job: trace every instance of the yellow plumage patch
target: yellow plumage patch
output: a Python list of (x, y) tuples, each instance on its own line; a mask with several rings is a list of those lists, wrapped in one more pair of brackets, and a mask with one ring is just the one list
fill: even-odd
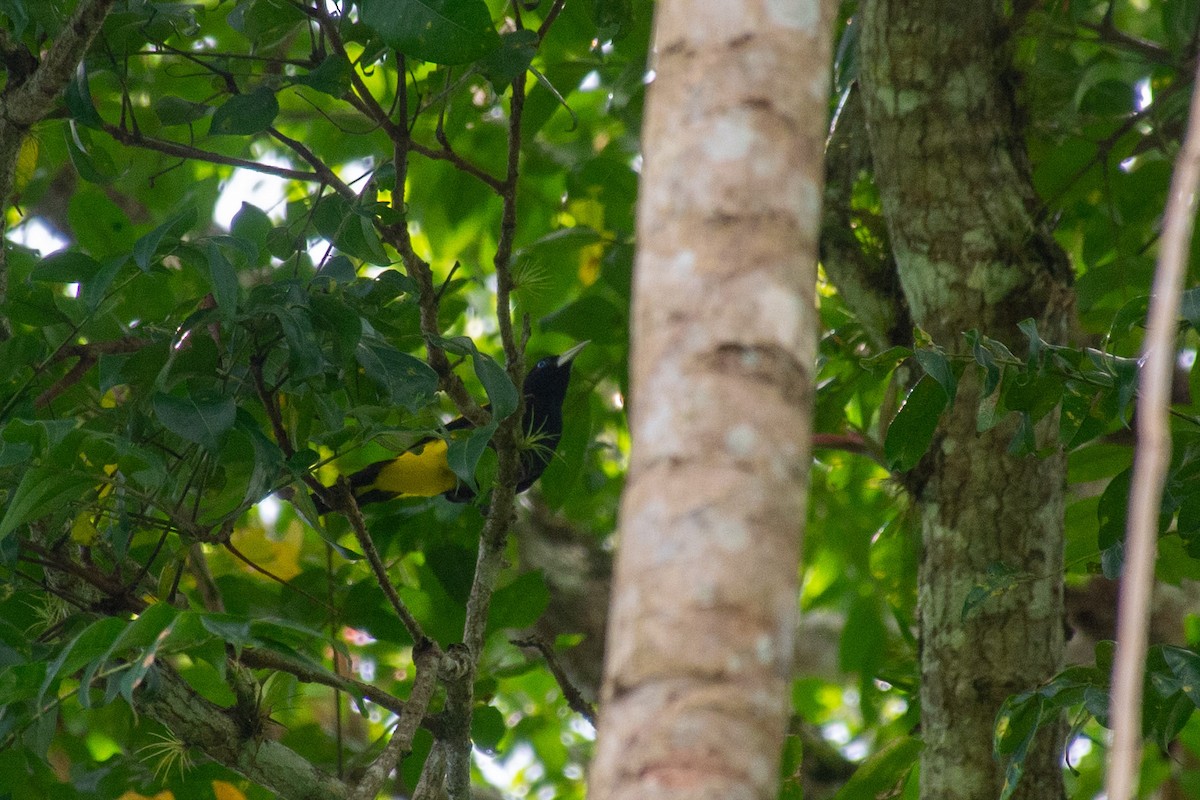
[(447, 455), (448, 446), (446, 440), (435, 440), (398, 455), (381, 469), (372, 483), (361, 488), (360, 493), (377, 490), (400, 496), (418, 496), (427, 497), (439, 495), (454, 488), (458, 480), (448, 464)]

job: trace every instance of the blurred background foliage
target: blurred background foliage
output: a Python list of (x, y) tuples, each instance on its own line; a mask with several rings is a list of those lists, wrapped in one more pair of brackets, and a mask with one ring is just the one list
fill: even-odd
[[(582, 797), (593, 733), (535, 650), (512, 643), (532, 630), (553, 645), (569, 680), (594, 699), (618, 503), (629, 445), (624, 415), (634, 223), (652, 5), (641, 0), (459, 4), (482, 23), (413, 36), (389, 14), (402, 2), (308, 3), (297, 0), (119, 1), (55, 113), (32, 132), (21, 161), (17, 207), (8, 209), (8, 291), (1, 310), (13, 332), (0, 346), (0, 565), (0, 792), (16, 798), (263, 797), (271, 793), (183, 746), (127, 702), (155, 659), (170, 659), (193, 688), (218, 705), (233, 706), (225, 646), (270, 651), (406, 698), (413, 675), (411, 646), (337, 514), (316, 527), (276, 492), (312, 472), (324, 483), (436, 432), (455, 412), (426, 362), (418, 286), (380, 231), (403, 221), (439, 288), (438, 335), (467, 337), (501, 361), (495, 299), (511, 84), (528, 68), (513, 249), (514, 312), (530, 321), (530, 358), (592, 340), (576, 363), (559, 453), (537, 487), (521, 499), (477, 683), (475, 780), (484, 796)], [(1061, 442), (1071, 450), (1067, 565), (1072, 666), (1053, 684), (1015, 697), (1000, 718), (997, 755), (1017, 765), (1029, 732), (1064, 708), (1074, 724), (1067, 758), (1072, 799), (1100, 793), (1112, 604), (1132, 449), (1128, 425), (1138, 345), (1163, 205), (1192, 87), (1200, 0), (1074, 1), (1014, 6), (1013, 72), (1036, 188), (1075, 269), (1079, 324), (1069, 345), (1044, 342), (1029, 328), (1030, 350), (1014, 354), (979, 331), (967, 362), (908, 335), (886, 342), (826, 277), (821, 281), (817, 441), (802, 578), (794, 725), (784, 766), (783, 797), (915, 797), (918, 531), (904, 488), (963, 369), (983, 369), (994, 387), (979, 424), (1015, 412), (1031, 424), (1062, 403)], [(1200, 294), (1188, 293), (1181, 332), (1174, 469), (1164, 508), (1157, 645), (1150, 662), (1144, 790), (1200, 795), (1200, 724), (1194, 716), (1200, 630), (1190, 581), (1200, 575), (1200, 372), (1195, 367)], [(369, 528), (407, 605), (443, 647), (460, 639), (483, 513), (439, 499), (402, 500), (367, 509)], [(392, 712), (287, 674), (258, 670), (265, 731), (329, 772), (352, 775), (381, 749)], [(0, 28), (36, 53), (61, 30), (73, 1), (0, 0)], [(887, 239), (869, 169), (862, 169), (841, 206), (863, 260), (886, 259)], [(857, 70), (853, 2), (842, 5), (832, 111), (835, 134)], [(413, 144), (400, 208), (392, 138), (365, 109), (364, 92), (405, 121)], [(963, 610), (1022, 580), (1048, 579), (999, 563)], [(422, 731), (392, 791), (411, 793), (432, 740)], [(60, 577), (63, 559), (110, 580), (109, 589)], [(465, 357), (456, 370), (480, 402), (486, 391)], [(333, 15), (342, 46), (322, 34), (313, 13)]]

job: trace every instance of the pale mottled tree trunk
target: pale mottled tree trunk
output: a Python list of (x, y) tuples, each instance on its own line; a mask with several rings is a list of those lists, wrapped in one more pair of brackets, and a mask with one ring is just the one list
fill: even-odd
[[(1065, 258), (1041, 224), (1013, 104), (1007, 34), (999, 3), (965, 4), (948, 0), (873, 0), (865, 8), (862, 44), (863, 97), (876, 175), (901, 280), (915, 322), (949, 351), (966, 352), (962, 332), (975, 328), (1022, 353), (1026, 345), (1015, 324), (1034, 317), (1044, 339), (1063, 341), (1070, 317), (1072, 292)], [(1045, 458), (1009, 455), (1013, 419), (984, 434), (977, 433), (978, 381), (969, 367), (929, 457), (911, 479), (922, 511), (924, 552), (920, 577), (922, 753), (921, 796), (933, 800), (995, 800), (1004, 778), (991, 753), (996, 711), (1007, 696), (1038, 685), (1058, 670), (1062, 647), (1062, 557), (1065, 460), (1060, 450)], [(1016, 797), (1058, 800), (1062, 795), (1060, 741), (1045, 735), (1030, 756)], [(1029, 577), (964, 619), (966, 594), (996, 565), (1004, 565)], [(1052, 444), (1056, 415), (1050, 415), (1041, 431)]]
[(589, 795), (597, 800), (675, 798), (774, 798), (777, 790), (778, 760), (788, 715), (799, 549), (809, 457), (809, 424), (816, 328), (813, 298), (829, 70), (830, 6), (820, 0), (749, 1), (663, 0), (657, 8), (657, 58), (646, 118), (633, 324), (632, 401), (633, 458), (623, 506), (597, 750)]

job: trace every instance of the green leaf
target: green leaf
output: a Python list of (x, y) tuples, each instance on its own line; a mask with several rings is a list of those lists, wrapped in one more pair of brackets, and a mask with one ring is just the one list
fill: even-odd
[(929, 449), (942, 412), (947, 407), (947, 396), (945, 390), (930, 376), (926, 375), (914, 386), (889, 426), (884, 443), (885, 456), (891, 470), (906, 471), (914, 467)]
[[(299, 380), (313, 376), (321, 372), (325, 362), (321, 349), (313, 346), (315, 337), (310, 316), (310, 309), (300, 304), (285, 305), (270, 303), (258, 307), (261, 312), (276, 317), (287, 344), (288, 361), (292, 380)], [(300, 299), (307, 300), (307, 295), (299, 294)], [(295, 294), (284, 299), (291, 301)]]
[(894, 346), (869, 357), (860, 359), (857, 364), (865, 370), (881, 370), (884, 374), (889, 373), (908, 358), (914, 355), (914, 351), (906, 347)]
[(101, 185), (110, 184), (118, 175), (118, 169), (105, 149), (93, 145), (87, 131), (80, 128), (72, 121), (66, 130), (66, 138), (68, 155), (79, 176), (88, 182)]
[(84, 253), (63, 250), (48, 256), (37, 265), (31, 277), (35, 281), (66, 283), (82, 283), (93, 277), (101, 270), (102, 266), (99, 262)]
[(536, 31), (525, 29), (505, 33), (501, 35), (499, 47), (479, 62), (481, 70), (491, 83), (497, 93), (504, 93), (512, 83), (528, 69), (535, 55), (540, 41)]
[(231, 235), (248, 246), (248, 252), (253, 252), (251, 259), (258, 267), (266, 264), (266, 243), (273, 226), (267, 214), (256, 206), (243, 202), (239, 210), (232, 220), (231, 225)]
[(1184, 291), (1181, 298), (1181, 315), (1194, 330), (1200, 331), (1200, 287)]
[(229, 320), (236, 314), (239, 291), (239, 283), (236, 271), (218, 244), (211, 240), (206, 245), (205, 252), (207, 257), (213, 296), (224, 319)]
[(426, 405), (433, 397), (438, 385), (437, 374), (423, 361), (383, 343), (360, 342), (355, 351), (356, 358), (366, 374), (384, 389), (393, 403), (403, 407), (414, 413)]
[(975, 329), (964, 334), (972, 348), (972, 354), (975, 360), (985, 370), (985, 378), (981, 392), (981, 398), (985, 398), (991, 395), (1001, 380), (1001, 369), (995, 362), (992, 353), (984, 346), (984, 338)]
[(1163, 656), (1171, 670), (1180, 682), (1180, 689), (1184, 694), (1196, 707), (1200, 709), (1200, 655), (1190, 650), (1172, 646), (1164, 646), (1162, 650)]
[(253, 135), (266, 130), (272, 124), (279, 112), (279, 104), (274, 92), (265, 86), (260, 86), (250, 92), (232, 96), (214, 112), (209, 129), (209, 135)]
[(190, 204), (182, 210), (171, 216), (168, 220), (140, 238), (133, 246), (133, 258), (138, 267), (144, 272), (149, 269), (151, 261), (157, 252), (163, 240), (169, 233), (186, 231), (195, 224), (198, 216), (196, 207)]
[[(100, 657), (92, 660), (85, 669), (81, 678), (81, 685), (90, 685), (97, 672), (107, 661), (130, 650), (135, 651), (132, 659), (136, 662), (132, 670), (137, 672), (139, 680), (153, 663), (153, 654), (161, 638), (165, 638), (179, 611), (168, 603), (158, 602), (146, 609), (124, 628)], [(86, 693), (82, 693), (80, 699), (86, 699)], [(111, 701), (111, 696), (106, 698), (106, 702)]]
[(473, 367), (489, 398), (494, 419), (502, 420), (515, 412), (519, 399), (516, 388), (505, 370), (491, 357), (476, 350), (472, 354)]
[(360, 6), (363, 23), (374, 29), (389, 46), (408, 56), (433, 63), (453, 65), (476, 61), (499, 47), (500, 39), (494, 28), (488, 8), (484, 0), (361, 0)]
[(253, 456), (253, 466), (241, 499), (242, 503), (249, 504), (261, 499), (271, 488), (284, 468), (284, 458), (279, 446), (265, 436), (259, 426), (248, 412), (239, 409), (236, 427), (250, 442)]
[(887, 639), (887, 629), (882, 617), (882, 610), (878, 601), (873, 595), (856, 595), (851, 605), (839, 643), (838, 658), (839, 668), (847, 672), (858, 672), (865, 675), (872, 675), (883, 654)]
[(609, 296), (598, 291), (588, 291), (573, 302), (541, 319), (541, 329), (546, 332), (561, 333), (576, 341), (588, 340), (600, 344), (624, 344), (628, 325), (627, 306), (621, 304)]
[(948, 402), (953, 402), (956, 394), (957, 384), (957, 378), (949, 362), (944, 353), (937, 349), (919, 349), (915, 351), (915, 356), (918, 362), (927, 374), (938, 382), (945, 392)]
[(487, 392), (494, 418), (499, 421), (504, 419), (516, 410), (519, 398), (516, 389), (505, 370), (494, 359), (479, 351), (473, 340), (466, 336), (442, 339), (438, 341), (447, 351), (462, 355), (470, 355), (476, 375)]
[(212, 108), (207, 104), (188, 101), (180, 97), (168, 95), (157, 98), (153, 104), (153, 109), (162, 124), (167, 127), (192, 123), (201, 119), (211, 113)]
[(164, 427), (184, 439), (200, 445), (213, 452), (219, 450), (222, 438), (234, 425), (236, 418), (236, 404), (232, 397), (200, 393), (180, 398), (157, 391), (153, 398), (152, 403), (155, 414)]
[(531, 571), (521, 575), (510, 584), (497, 590), (493, 596), (488, 623), (488, 632), (506, 628), (523, 628), (531, 626), (539, 619), (549, 602), (549, 593), (541, 571)]
[(317, 204), (313, 212), (313, 224), (322, 236), (348, 255), (378, 266), (387, 266), (392, 262), (383, 247), (370, 216), (341, 196), (334, 194), (322, 198)]
[(255, 643), (254, 637), (250, 634), (250, 620), (230, 614), (220, 613), (207, 613), (199, 615), (201, 623), (206, 630), (240, 650), (244, 646)]
[(64, 102), (73, 121), (97, 130), (102, 129), (103, 121), (93, 103), (87, 72), (82, 63), (64, 90)]
[(26, 471), (17, 487), (6, 505), (4, 515), (0, 522), (0, 541), (12, 533), (17, 527), (82, 498), (96, 485), (96, 478), (65, 470), (56, 466), (43, 466)]
[(113, 643), (125, 628), (125, 622), (117, 617), (106, 617), (92, 623), (67, 644), (47, 669), (45, 678), (38, 694), (37, 703), (42, 706), (46, 694), (59, 676), (72, 674), (95, 660), (102, 659)]
[(329, 54), (317, 67), (302, 75), (295, 78), (295, 83), (309, 87), (334, 97), (340, 98), (350, 89), (352, 68), (349, 62), (343, 57), (337, 54)]
[(1011, 381), (1007, 382), (1003, 393), (1004, 405), (1008, 410), (1027, 412), (1031, 421), (1036, 423), (1057, 406), (1062, 399), (1065, 389), (1065, 384), (1061, 376), (1053, 372), (1030, 373), (1019, 370)]
[(471, 718), (471, 736), (473, 744), (485, 752), (495, 753), (507, 730), (504, 718), (499, 710), (489, 705), (476, 705)]
[(489, 424), (473, 430), (469, 437), (452, 439), (448, 446), (447, 456), (448, 464), (458, 478), (474, 491), (478, 491), (476, 480), (476, 468), (498, 426), (498, 422), (494, 419)]
[(902, 738), (893, 741), (881, 748), (856, 768), (850, 778), (834, 796), (834, 800), (859, 800), (884, 796), (907, 777), (923, 747), (923, 743), (917, 738)]

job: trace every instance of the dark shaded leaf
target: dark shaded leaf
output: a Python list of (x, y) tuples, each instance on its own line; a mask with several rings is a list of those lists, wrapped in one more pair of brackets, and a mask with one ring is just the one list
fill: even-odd
[(265, 131), (274, 121), (279, 112), (278, 101), (273, 91), (263, 85), (250, 92), (233, 96), (215, 110), (208, 131), (209, 135), (252, 135)]
[(360, 4), (363, 23), (374, 29), (389, 46), (410, 57), (441, 64), (462, 64), (480, 59), (500, 46), (500, 38), (494, 28), (487, 5), (481, 0), (362, 0)]
[(63, 250), (46, 257), (39, 263), (33, 273), (32, 278), (36, 281), (70, 283), (83, 283), (97, 274), (102, 268), (100, 263), (84, 253)]
[(44, 466), (26, 471), (6, 506), (3, 517), (0, 521), (0, 539), (7, 537), (19, 526), (84, 497), (96, 484), (95, 478), (61, 469), (55, 466)]
[(202, 446), (211, 451), (217, 451), (224, 435), (233, 427), (236, 417), (236, 404), (232, 397), (213, 395), (203, 393), (178, 397), (159, 392), (154, 395), (152, 403), (155, 414), (164, 427), (184, 439)]
[(885, 796), (910, 774), (924, 745), (919, 739), (909, 737), (894, 740), (878, 750), (857, 767), (850, 778), (834, 796), (834, 800), (858, 800)]
[(352, 67), (345, 58), (337, 54), (328, 54), (322, 62), (315, 68), (295, 79), (295, 83), (309, 87), (326, 94), (340, 98), (350, 89)]
[(414, 412), (422, 408), (433, 398), (438, 386), (437, 374), (423, 361), (382, 343), (360, 342), (355, 351), (355, 357), (367, 375), (384, 389), (393, 403)]
[(942, 412), (947, 407), (947, 396), (945, 390), (932, 378), (927, 375), (919, 380), (910, 392), (888, 428), (884, 445), (885, 455), (890, 469), (901, 471), (912, 470), (929, 449)]
[(134, 244), (132, 253), (135, 262), (142, 271), (147, 271), (163, 240), (169, 233), (178, 233), (188, 230), (196, 223), (197, 211), (195, 207), (190, 205), (173, 215), (166, 221), (147, 234), (143, 236)]

